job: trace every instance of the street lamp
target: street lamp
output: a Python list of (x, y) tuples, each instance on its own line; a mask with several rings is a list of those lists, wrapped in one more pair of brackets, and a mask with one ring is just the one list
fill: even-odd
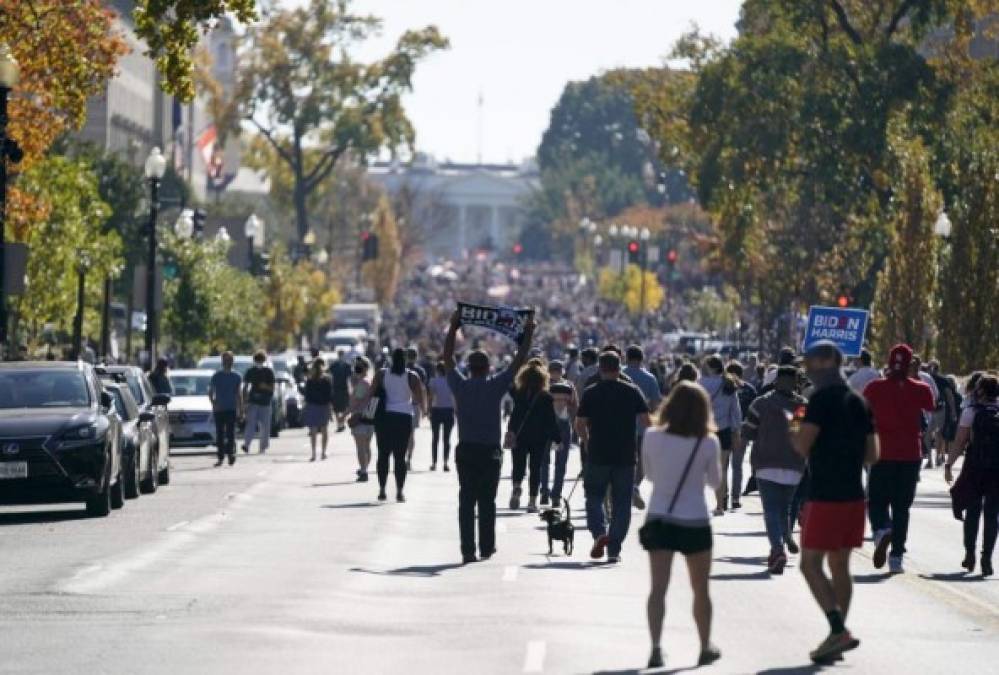
[(7, 159), (14, 163), (20, 162), (22, 151), (15, 141), (7, 138), (8, 110), (8, 98), (10, 92), (19, 80), (19, 67), (6, 42), (0, 42), (0, 361), (5, 357), (3, 352), (7, 344), (7, 317), (5, 275), (5, 214), (7, 179)]
[(229, 242), (231, 239), (227, 229), (223, 226), (221, 226), (216, 235), (216, 240), (220, 242)]
[(159, 147), (154, 147), (145, 161), (144, 174), (150, 186), (150, 215), (148, 227), (148, 254), (146, 276), (146, 304), (147, 322), (145, 334), (145, 349), (150, 369), (155, 361), (155, 342), (157, 321), (156, 310), (156, 252), (157, 248), (156, 227), (159, 205), (159, 187), (166, 170), (166, 160), (163, 156)]
[(256, 242), (257, 238), (262, 232), (263, 222), (257, 217), (255, 213), (251, 213), (247, 219), (244, 226), (244, 232), (247, 242), (248, 270), (252, 275), (254, 266), (254, 250), (257, 244)]
[(78, 277), (77, 300), (77, 307), (73, 327), (73, 360), (79, 360), (82, 352), (82, 329), (84, 313), (85, 289), (86, 274), (89, 270), (90, 264), (90, 257), (85, 251), (77, 250), (77, 273)]
[(952, 228), (952, 224), (946, 212), (942, 209), (934, 225), (934, 234), (943, 238), (947, 238), (951, 236)]
[(644, 227), (638, 232), (638, 236), (641, 242), (639, 250), (640, 276), (640, 298), (639, 315), (641, 316), (645, 314), (646, 294), (646, 271), (648, 259), (648, 245), (651, 235), (649, 228)]
[(189, 209), (182, 210), (175, 223), (174, 228), (177, 235), (184, 240), (188, 240), (192, 238), (194, 234), (194, 227), (193, 212)]
[(315, 256), (315, 260), (318, 265), (323, 266), (327, 264), (329, 260), (329, 255), (325, 248), (321, 248)]

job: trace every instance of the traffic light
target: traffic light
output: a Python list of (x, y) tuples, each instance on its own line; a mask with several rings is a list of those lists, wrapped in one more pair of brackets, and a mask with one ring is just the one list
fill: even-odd
[(519, 242), (514, 244), (512, 249), (513, 253), (517, 256), (520, 256), (523, 252), (523, 245)]
[(362, 261), (370, 261), (378, 258), (378, 236), (371, 232), (363, 232), (361, 236), (362, 240)]
[(677, 262), (678, 256), (676, 249), (669, 249), (666, 256), (667, 261), (671, 266)]
[(193, 238), (199, 238), (204, 234), (207, 217), (207, 212), (203, 209), (199, 208), (194, 210), (192, 215), (193, 229)]
[(845, 308), (849, 307), (850, 302), (850, 298), (845, 294), (841, 293), (837, 299), (837, 306), (841, 308)]
[(628, 262), (631, 264), (639, 264), (640, 260), (640, 245), (638, 241), (631, 240), (627, 245), (628, 257)]

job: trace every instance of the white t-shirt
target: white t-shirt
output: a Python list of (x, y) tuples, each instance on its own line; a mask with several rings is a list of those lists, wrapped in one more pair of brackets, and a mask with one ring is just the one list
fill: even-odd
[(720, 443), (713, 433), (702, 440), (685, 481), (671, 513), (667, 512), (697, 439), (679, 436), (653, 428), (646, 430), (642, 446), (642, 458), (646, 477), (653, 485), (653, 491), (648, 504), (648, 519), (661, 519), (688, 525), (703, 525), (711, 521), (705, 494), (706, 485), (716, 489), (721, 481), (720, 456)]
[(388, 412), (412, 415), (414, 411), (414, 404), (409, 379), (411, 372), (407, 371), (400, 375), (394, 374), (389, 371), (385, 371), (383, 383), (386, 394), (385, 410)]
[(860, 368), (848, 378), (848, 385), (857, 393), (862, 395), (865, 388), (870, 382), (881, 378), (879, 371), (870, 366), (866, 366)]

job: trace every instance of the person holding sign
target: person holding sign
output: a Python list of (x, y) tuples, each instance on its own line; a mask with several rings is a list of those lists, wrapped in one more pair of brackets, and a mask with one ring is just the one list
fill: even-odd
[[(512, 384), (514, 376), (527, 360), (536, 326), (532, 310), (524, 316), (522, 331), (519, 327), (510, 332), (490, 324), (500, 313), (487, 308), (461, 304), (452, 316), (441, 359), (446, 371), (447, 382), (454, 397), (458, 429), (458, 443), (455, 454), (459, 483), (459, 502), (458, 511), (462, 558), (465, 564), (476, 562), (475, 516), (478, 511), (479, 535), (479, 554), (485, 560), (495, 554), (495, 501), (499, 483), (502, 459), (501, 436), (501, 401)], [(456, 367), (455, 354), (456, 335), (464, 316), (475, 325), (482, 325), (519, 338), (519, 348), (511, 364), (499, 373), (490, 374), (490, 358), (484, 351), (476, 350), (470, 353), (467, 360), (469, 376), (465, 377)], [(462, 307), (473, 309), (463, 316)]]

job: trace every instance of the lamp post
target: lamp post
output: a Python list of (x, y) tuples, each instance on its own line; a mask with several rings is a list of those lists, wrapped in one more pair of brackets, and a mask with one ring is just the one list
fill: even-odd
[(261, 220), (257, 217), (255, 213), (251, 213), (247, 219), (244, 226), (244, 232), (247, 242), (247, 257), (248, 267), (247, 269), (250, 274), (254, 273), (255, 262), (254, 253), (257, 242), (257, 236), (261, 233), (263, 224)]
[(317, 237), (314, 231), (310, 228), (303, 237), (302, 242), (304, 249), (301, 256), (307, 258), (311, 256), (312, 249), (315, 245), (317, 241)]
[[(946, 245), (950, 240), (952, 229), (952, 223), (948, 215), (945, 210), (941, 210), (934, 224), (934, 234), (941, 239), (942, 244)], [(937, 250), (937, 273), (938, 287), (944, 261), (944, 246), (940, 246)], [(939, 352), (939, 326), (934, 334), (934, 345), (935, 351)]]
[(193, 214), (190, 209), (183, 209), (174, 224), (175, 233), (181, 238), (185, 240), (189, 240), (193, 238), (195, 229), (194, 225)]
[(154, 147), (145, 161), (144, 173), (150, 187), (150, 216), (148, 226), (148, 253), (146, 275), (146, 308), (147, 318), (145, 336), (145, 349), (150, 369), (155, 361), (155, 345), (157, 322), (156, 297), (156, 254), (157, 248), (156, 227), (159, 205), (159, 187), (166, 170), (166, 161), (158, 147)]
[(21, 160), (22, 153), (16, 142), (7, 138), (8, 110), (8, 99), (10, 91), (17, 85), (19, 78), (19, 67), (6, 42), (0, 42), (0, 360), (3, 359), (8, 340), (7, 331), (7, 306), (5, 280), (5, 215), (7, 180), (7, 159), (15, 163)]
[(643, 227), (638, 233), (640, 241), (639, 255), (640, 271), (640, 296), (639, 315), (643, 316), (645, 313), (646, 287), (646, 271), (648, 259), (648, 243), (651, 236), (651, 232), (647, 227)]
[(73, 360), (78, 360), (82, 352), (82, 333), (84, 313), (86, 275), (90, 266), (90, 261), (89, 256), (85, 251), (77, 250), (77, 273), (78, 277), (77, 296), (77, 307), (73, 327)]
[(218, 231), (215, 237), (217, 241), (222, 242), (227, 242), (231, 241), (231, 237), (228, 232), (227, 227), (226, 229), (223, 225)]

